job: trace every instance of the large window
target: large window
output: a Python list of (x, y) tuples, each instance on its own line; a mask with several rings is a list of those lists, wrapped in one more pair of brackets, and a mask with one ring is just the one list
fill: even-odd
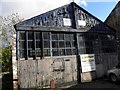
[(19, 50), (20, 56), (18, 57), (23, 58), (32, 58), (30, 57), (34, 58), (39, 57), (43, 55), (44, 56), (52, 56), (50, 55), (57, 56), (71, 55), (75, 55), (76, 53), (75, 45), (74, 34), (57, 33), (45, 32), (38, 32), (28, 31), (24, 32), (20, 31), (19, 34), (20, 38), (19, 36)]
[(95, 33), (85, 33), (84, 35), (84, 39), (85, 43), (86, 53), (88, 54), (97, 53), (95, 54), (100, 53), (100, 44), (99, 35)]
[(34, 32), (28, 31), (30, 32), (25, 31), (27, 32), (20, 31), (18, 37), (19, 35), (19, 46), (18, 47), (19, 51), (18, 49), (19, 53), (19, 57), (22, 58), (40, 57), (41, 55), (41, 33), (39, 32)]
[(69, 55), (75, 55), (76, 54), (75, 45), (74, 35), (73, 34), (69, 34), (59, 33), (60, 34), (56, 33), (52, 33), (52, 55), (55, 56)]
[(33, 57), (35, 55), (34, 44), (34, 40), (33, 42), (34, 38), (34, 33), (32, 32), (28, 32), (27, 35), (28, 33), (27, 37), (28, 35), (27, 39), (28, 38), (27, 42), (28, 44), (28, 57)]
[(78, 49), (79, 54), (85, 54), (86, 52), (85, 43), (83, 34), (78, 34), (78, 47), (79, 51)]
[(19, 54), (19, 57), (22, 58), (26, 57), (25, 56), (25, 32), (20, 32), (19, 35), (19, 47), (18, 45), (19, 49), (18, 47)]
[(41, 40), (41, 36), (42, 36), (40, 32), (36, 32), (34, 33), (35, 35), (35, 42), (36, 46), (35, 49), (36, 53), (35, 51), (36, 57), (40, 57), (41, 55), (41, 49), (42, 45)]
[(50, 56), (51, 55), (50, 50), (50, 32), (43, 32), (43, 55), (46, 56)]
[[(19, 31), (18, 34), (19, 38), (17, 40), (19, 41), (17, 45), (18, 45), (18, 49), (17, 51), (18, 57), (23, 58), (34, 58), (44, 56), (59, 56), (72, 55), (76, 55), (75, 39), (75, 35), (71, 33), (58, 33), (46, 32), (42, 32), (24, 31)], [(78, 50), (79, 54), (89, 54), (96, 53), (94, 54), (103, 53), (109, 53), (116, 52), (116, 42), (114, 35), (103, 34), (89, 33), (80, 33), (77, 35), (78, 41), (77, 40), (78, 46)]]
[(27, 37), (28, 36), (27, 40), (28, 46), (28, 57), (40, 57), (41, 55), (41, 33), (39, 32), (28, 32), (27, 35), (28, 33)]
[(101, 43), (101, 48), (103, 53), (109, 53), (116, 52), (116, 41), (114, 35), (102, 34), (100, 35)]
[(116, 42), (114, 35), (103, 34), (91, 33), (82, 33), (78, 34), (78, 40), (79, 54), (89, 54), (96, 53), (94, 54), (105, 53), (111, 53), (116, 52), (116, 44), (115, 40)]

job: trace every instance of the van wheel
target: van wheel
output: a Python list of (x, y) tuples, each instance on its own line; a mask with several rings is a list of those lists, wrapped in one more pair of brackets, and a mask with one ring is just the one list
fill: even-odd
[(117, 76), (115, 74), (111, 74), (110, 76), (110, 80), (113, 82), (117, 82)]

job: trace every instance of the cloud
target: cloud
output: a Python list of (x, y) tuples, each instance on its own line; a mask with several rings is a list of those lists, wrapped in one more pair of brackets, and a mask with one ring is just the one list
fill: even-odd
[[(40, 14), (43, 13), (44, 13), (50, 10), (57, 8), (66, 4), (70, 4), (68, 3), (72, 2), (73, 0), (2, 0), (2, 8), (3, 6), (2, 11), (3, 11), (2, 14), (3, 16), (7, 16), (12, 14), (13, 13), (17, 13), (24, 18), (27, 19)], [(81, 0), (74, 0), (78, 5), (78, 2)]]
[(80, 5), (83, 5), (87, 7), (87, 2), (85, 0), (81, 0), (80, 3)]
[(2, 7), (2, 12), (1, 12), (3, 16), (7, 16), (12, 14), (13, 13), (17, 13), (21, 16), (26, 19), (40, 14), (56, 8), (69, 3), (69, 0), (2, 0), (2, 5), (1, 3), (0, 7)]
[[(43, 13), (44, 13), (50, 10), (57, 8), (66, 4), (68, 4), (74, 0), (3, 0), (2, 1), (1, 0), (2, 4), (0, 4), (0, 8), (2, 7), (2, 10), (0, 9), (0, 14), (1, 16), (1, 12), (3, 16), (7, 16), (12, 14), (14, 13), (18, 13), (19, 16), (25, 19), (27, 19), (40, 14)], [(98, 1), (101, 2), (101, 0), (75, 0), (73, 1), (77, 3), (77, 4), (87, 6), (87, 2), (93, 1), (92, 2)], [(114, 1), (118, 1), (116, 0), (111, 0)], [(106, 1), (108, 0), (103, 0)]]

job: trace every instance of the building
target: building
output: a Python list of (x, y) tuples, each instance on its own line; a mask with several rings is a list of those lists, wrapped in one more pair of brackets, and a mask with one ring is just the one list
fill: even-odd
[(118, 59), (120, 63), (120, 0), (115, 7), (109, 15), (105, 21), (106, 25), (107, 23), (108, 25), (116, 30), (117, 41), (118, 51)]
[(51, 80), (55, 80), (56, 86), (62, 85), (64, 83), (68, 84), (72, 83), (81, 82), (88, 82), (93, 80), (94, 79), (102, 77), (106, 72), (109, 69), (113, 67), (117, 64), (117, 59), (115, 31), (104, 23), (76, 4), (76, 3), (73, 2), (71, 3), (63, 6), (53, 10), (24, 21), (19, 23), (15, 25), (16, 33), (16, 35), (14, 35), (13, 50), (13, 78), (17, 81), (14, 81), (14, 85), (18, 83), (20, 89), (21, 88), (40, 88), (49, 87), (50, 85)]

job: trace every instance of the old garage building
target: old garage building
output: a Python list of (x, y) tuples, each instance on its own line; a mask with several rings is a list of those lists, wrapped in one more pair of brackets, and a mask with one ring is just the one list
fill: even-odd
[(118, 61), (117, 62), (116, 42), (115, 31), (109, 27), (104, 23), (76, 4), (76, 3), (73, 2), (71, 3), (63, 6), (53, 10), (24, 21), (19, 23), (15, 25), (16, 33), (16, 35), (14, 35), (13, 44), (13, 73), (14, 85), (18, 83), (19, 88), (42, 88), (49, 87), (51, 82), (49, 81), (54, 80), (57, 86), (64, 84), (69, 84), (78, 82), (86, 82), (91, 81), (94, 79), (102, 77), (106, 72), (109, 69), (116, 65)]

